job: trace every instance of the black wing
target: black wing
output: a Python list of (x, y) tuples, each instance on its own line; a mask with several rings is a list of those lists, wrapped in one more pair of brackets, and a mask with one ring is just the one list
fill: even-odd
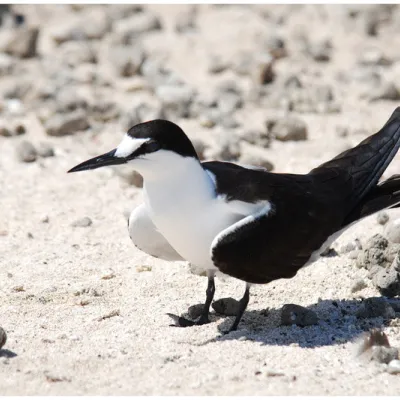
[[(320, 179), (308, 175), (274, 174), (263, 171), (247, 169), (229, 163), (209, 162), (202, 165), (215, 174), (218, 191), (224, 193), (228, 200), (239, 200), (249, 202), (268, 200), (272, 206), (272, 211), (265, 216), (261, 216), (247, 224), (240, 224), (238, 229), (230, 230), (228, 234), (221, 232), (214, 241), (211, 251), (214, 264), (223, 272), (231, 276), (253, 283), (266, 283), (279, 278), (291, 278), (309, 260), (312, 253), (320, 248), (329, 236), (340, 229), (344, 218), (343, 209), (343, 199), (334, 188), (332, 174), (327, 174), (330, 184), (324, 184)], [(337, 183), (347, 182), (334, 173)], [(235, 182), (234, 189), (228, 182)]]
[[(399, 181), (396, 177), (377, 187), (378, 181), (400, 147), (400, 108), (397, 108), (381, 130), (363, 141), (357, 146), (343, 153), (314, 169), (308, 175), (274, 174), (265, 171), (248, 169), (229, 163), (212, 162), (204, 163), (204, 167), (215, 174), (218, 191), (224, 193), (228, 200), (240, 200), (253, 203), (258, 200), (269, 200), (272, 206), (272, 212), (223, 231), (215, 238), (211, 251), (214, 264), (224, 273), (252, 283), (266, 283), (275, 279), (292, 277), (311, 257), (313, 252), (318, 250), (331, 235), (360, 218), (384, 207), (395, 206), (399, 204)], [(232, 180), (236, 184), (232, 188)]]

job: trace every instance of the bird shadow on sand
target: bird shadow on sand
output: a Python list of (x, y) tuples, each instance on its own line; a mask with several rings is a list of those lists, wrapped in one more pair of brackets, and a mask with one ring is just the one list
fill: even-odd
[(13, 358), (17, 356), (17, 354), (9, 350), (5, 349), (1, 349), (0, 352), (0, 358), (4, 357), (5, 358)]
[[(363, 333), (373, 328), (379, 328), (389, 325), (391, 321), (400, 317), (400, 312), (396, 314), (394, 310), (386, 306), (388, 311), (381, 316), (374, 317), (380, 313), (378, 303), (385, 303), (385, 297), (375, 297), (375, 298), (356, 300), (322, 300), (305, 308), (316, 313), (318, 317), (318, 324), (302, 327), (295, 325), (281, 325), (282, 308), (274, 308), (256, 311), (246, 311), (237, 331), (225, 335), (221, 332), (228, 330), (235, 317), (227, 317), (218, 325), (221, 335), (207, 342), (217, 342), (233, 340), (246, 340), (258, 342), (264, 345), (287, 346), (295, 344), (303, 348), (312, 348), (324, 346), (332, 346), (354, 341)], [(396, 310), (400, 310), (400, 298), (390, 303)]]

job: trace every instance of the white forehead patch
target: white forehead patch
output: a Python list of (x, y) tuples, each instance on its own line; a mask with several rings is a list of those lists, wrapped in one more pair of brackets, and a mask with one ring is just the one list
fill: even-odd
[(141, 145), (149, 140), (148, 138), (140, 139), (133, 138), (126, 134), (123, 139), (122, 141), (117, 148), (115, 153), (114, 156), (123, 158), (128, 156), (138, 149)]

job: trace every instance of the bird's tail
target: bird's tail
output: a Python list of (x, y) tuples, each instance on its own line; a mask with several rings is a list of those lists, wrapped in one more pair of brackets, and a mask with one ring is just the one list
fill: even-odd
[(340, 154), (331, 160), (314, 169), (311, 173), (317, 174), (323, 171), (345, 171), (346, 180), (351, 180), (352, 191), (347, 199), (347, 203), (349, 207), (349, 214), (362, 203), (366, 206), (367, 197), (369, 204), (368, 209), (379, 211), (379, 209), (388, 207), (395, 202), (400, 195), (397, 193), (400, 188), (400, 179), (398, 175), (378, 185), (377, 184), (385, 170), (399, 149), (400, 145), (400, 106), (393, 113), (387, 122), (380, 131), (363, 140), (359, 145)]
[(343, 226), (346, 226), (358, 220), (373, 214), (381, 210), (389, 208), (395, 208), (400, 206), (400, 175), (395, 175), (380, 183), (373, 188), (349, 214), (344, 222)]

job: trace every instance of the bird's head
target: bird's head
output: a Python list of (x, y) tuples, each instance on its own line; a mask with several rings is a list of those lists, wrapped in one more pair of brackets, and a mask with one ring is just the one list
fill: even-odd
[(182, 159), (189, 158), (198, 160), (196, 152), (190, 140), (179, 126), (169, 121), (163, 120), (152, 120), (152, 121), (141, 123), (130, 128), (117, 148), (106, 153), (88, 160), (76, 166), (67, 172), (75, 172), (99, 168), (105, 166), (111, 166), (130, 163), (134, 169), (145, 177), (158, 176), (162, 175), (176, 168), (182, 167)]

